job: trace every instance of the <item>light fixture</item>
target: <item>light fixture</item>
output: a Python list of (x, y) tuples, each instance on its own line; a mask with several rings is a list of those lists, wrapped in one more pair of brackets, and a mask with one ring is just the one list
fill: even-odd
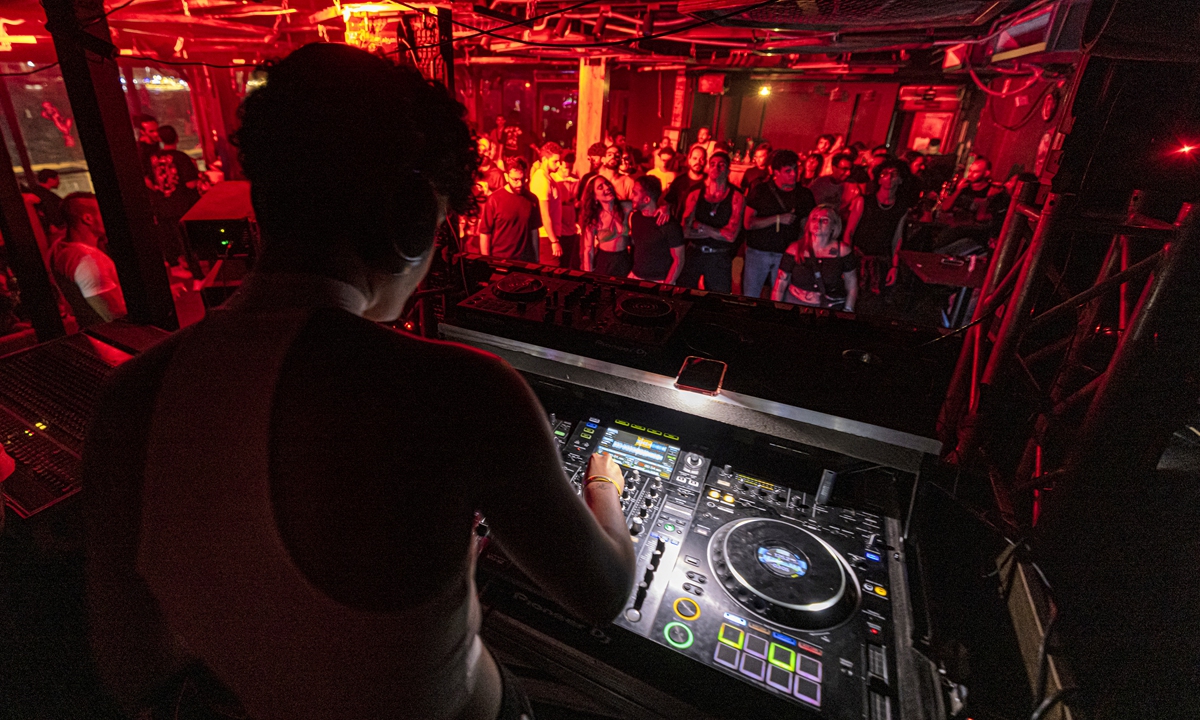
[(766, 85), (761, 86), (758, 92), (759, 95), (765, 97), (771, 95), (771, 90), (770, 86)]
[(1183, 154), (1190, 154), (1197, 149), (1197, 146), (1189, 144), (1185, 144), (1181, 146), (1177, 152)]
[(603, 37), (608, 20), (608, 16), (603, 8), (602, 8), (598, 17), (593, 27), (592, 36), (595, 41), (599, 41), (603, 40)]

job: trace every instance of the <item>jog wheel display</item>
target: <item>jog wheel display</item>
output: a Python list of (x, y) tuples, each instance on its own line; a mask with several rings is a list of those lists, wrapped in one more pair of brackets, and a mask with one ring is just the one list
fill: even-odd
[(545, 296), (547, 291), (545, 283), (539, 278), (524, 274), (513, 274), (505, 277), (496, 283), (492, 288), (492, 293), (501, 299), (521, 303), (528, 303), (535, 302)]
[(836, 627), (851, 617), (859, 603), (859, 583), (850, 566), (833, 547), (801, 526), (782, 520), (767, 518), (748, 518), (725, 524), (713, 534), (708, 547), (709, 561), (725, 591), (744, 608), (765, 620), (800, 630), (823, 630)]
[(674, 310), (670, 304), (658, 298), (638, 295), (628, 295), (617, 302), (615, 313), (619, 319), (632, 325), (649, 326), (660, 326), (670, 324), (674, 319)]

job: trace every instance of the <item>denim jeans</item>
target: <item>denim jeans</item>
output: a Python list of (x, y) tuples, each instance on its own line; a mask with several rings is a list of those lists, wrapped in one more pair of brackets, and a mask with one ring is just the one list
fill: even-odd
[(745, 249), (742, 289), (742, 293), (747, 296), (756, 298), (760, 297), (764, 283), (768, 284), (768, 298), (773, 287), (783, 253), (775, 253), (757, 250), (748, 246)]

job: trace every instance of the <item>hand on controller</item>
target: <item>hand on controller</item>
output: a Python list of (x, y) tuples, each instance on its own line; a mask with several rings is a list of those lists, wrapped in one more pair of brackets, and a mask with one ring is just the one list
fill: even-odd
[(620, 467), (610, 455), (593, 454), (589, 460), (587, 472), (585, 478), (585, 487), (595, 482), (611, 482), (616, 488), (618, 496), (624, 491), (625, 483), (623, 474)]

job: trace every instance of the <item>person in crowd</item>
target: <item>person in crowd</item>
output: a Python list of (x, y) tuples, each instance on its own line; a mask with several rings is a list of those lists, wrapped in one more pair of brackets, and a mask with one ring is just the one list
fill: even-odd
[(180, 224), (182, 217), (199, 199), (199, 171), (191, 157), (178, 150), (178, 134), (172, 125), (162, 125), (157, 131), (164, 147), (151, 156), (150, 189), (161, 249), (165, 258), (172, 263), (186, 264), (187, 252)]
[(630, 216), (629, 225), (633, 252), (632, 271), (628, 274), (630, 278), (674, 285), (681, 274), (684, 262), (685, 242), (680, 225), (670, 222), (659, 224), (657, 209), (663, 186), (656, 176), (649, 174), (636, 178), (633, 193), (633, 210)]
[(53, 191), (60, 186), (60, 179), (57, 171), (48, 168), (37, 171), (34, 182), (28, 187), (28, 191), (37, 197), (35, 208), (45, 234), (49, 240), (52, 234), (51, 228), (65, 228), (65, 219), (61, 209), (62, 199)]
[(596, 175), (585, 191), (580, 213), (581, 241), (583, 249), (583, 270), (599, 274), (622, 278), (628, 275), (633, 265), (629, 252), (630, 238), (629, 226), (624, 209), (618, 201), (612, 182), (603, 175)]
[(665, 133), (655, 147), (656, 150), (669, 149), (673, 151), (675, 150), (674, 143), (670, 136)]
[(573, 172), (575, 156), (573, 152), (568, 151), (558, 170), (551, 176), (558, 183), (561, 200), (561, 220), (562, 234), (560, 238), (564, 254), (558, 265), (576, 270), (582, 270), (576, 198), (578, 181)]
[(818, 136), (816, 140), (813, 152), (824, 157), (830, 153), (833, 141), (833, 135), (824, 134)]
[(531, 262), (539, 262), (539, 242), (538, 229), (541, 224), (541, 215), (538, 201), (525, 189), (526, 162), (520, 158), (512, 158), (505, 176), (506, 182), (505, 187), (489, 196), (482, 209), (478, 225), (480, 254), (487, 256)]
[(773, 149), (769, 143), (763, 142), (755, 147), (752, 157), (752, 166), (746, 170), (742, 178), (741, 185), (742, 192), (748, 195), (752, 189), (757, 183), (769, 179), (771, 172), (770, 160)]
[[(627, 146), (622, 153), (619, 168), (619, 172), (621, 176), (629, 177), (632, 181), (643, 173), (637, 151)], [(629, 190), (632, 194), (632, 185)]]
[(770, 179), (756, 184), (746, 197), (744, 227), (746, 244), (742, 288), (742, 294), (759, 298), (765, 285), (773, 285), (778, 268), (786, 248), (799, 238), (802, 221), (816, 205), (812, 192), (797, 183), (799, 157), (791, 150), (781, 149), (772, 154)]
[(932, 210), (929, 201), (921, 203), (927, 192), (932, 189), (927, 170), (927, 159), (925, 155), (915, 150), (908, 150), (903, 156), (905, 171), (902, 178), (903, 182), (898, 200), (908, 208), (912, 209), (921, 204), (920, 214), (923, 215)]
[(713, 153), (717, 151), (717, 142), (712, 136), (711, 130), (706, 125), (697, 130), (696, 140), (691, 147), (702, 147), (705, 151), (706, 157), (711, 157)]
[(539, 262), (545, 265), (556, 266), (569, 265), (570, 256), (575, 252), (576, 248), (564, 248), (561, 239), (564, 234), (562, 224), (562, 210), (563, 198), (559, 184), (553, 176), (561, 169), (563, 149), (556, 143), (547, 141), (540, 149), (541, 162), (537, 168), (532, 171), (529, 186), (530, 193), (537, 199), (540, 214), (539, 237)]
[[(469, 211), (478, 157), (460, 103), (414, 70), (345, 45), (314, 42), (271, 67), (267, 83), (244, 100), (238, 141), (264, 243), (256, 270), (229, 304), (118, 368), (100, 400), (83, 455), (90, 628), (98, 668), (135, 717), (512, 719), (530, 713), (527, 702), (478, 637), (481, 617), (474, 580), (476, 512), (486, 516), (491, 533), (513, 563), (572, 615), (603, 625), (619, 612), (632, 588), (635, 557), (619, 502), (624, 480), (612, 459), (590, 459), (581, 498), (567, 480), (544, 412), (524, 379), (498, 357), (477, 350), (402, 334), (376, 323), (396, 321), (433, 260), (435, 235), (447, 212)], [(219, 682), (239, 703), (218, 713), (203, 693)], [(146, 709), (136, 698), (169, 698)]]
[(851, 155), (853, 164), (850, 176), (848, 181), (857, 184), (862, 191), (870, 181), (867, 165), (870, 157), (866, 149), (866, 144), (860, 141), (855, 141), (846, 147), (843, 152)]
[(700, 288), (715, 292), (728, 293), (732, 292), (732, 263), (744, 217), (744, 196), (728, 182), (730, 159), (728, 153), (718, 152), (708, 159), (704, 186), (690, 193), (684, 213), (683, 231), (689, 242), (684, 269), (678, 284), (692, 288)]
[(629, 201), (632, 193), (633, 178), (622, 174), (620, 170), (622, 158), (622, 150), (620, 146), (613, 145), (606, 148), (598, 174), (607, 179), (616, 191), (618, 201)]
[(828, 175), (831, 171), (832, 158), (835, 153), (833, 149), (835, 136), (831, 134), (825, 134), (817, 137), (813, 151), (821, 157), (821, 168), (818, 176)]
[(948, 226), (935, 239), (936, 252), (955, 255), (967, 255), (976, 253), (986, 248), (989, 240), (998, 234), (1009, 204), (1009, 196), (1002, 185), (993, 182), (991, 176), (992, 167), (988, 159), (978, 156), (968, 167), (965, 176), (939, 206), (939, 221)]
[(810, 187), (812, 182), (819, 178), (824, 159), (822, 155), (816, 152), (811, 152), (803, 157), (803, 164), (798, 181), (803, 187)]
[(694, 146), (688, 152), (686, 172), (680, 174), (672, 181), (662, 199), (662, 203), (669, 211), (669, 218), (676, 223), (682, 223), (688, 199), (692, 193), (698, 189), (703, 188), (706, 178), (705, 170), (707, 166), (708, 156), (702, 147)]
[(70, 306), (81, 329), (111, 321), (126, 315), (126, 306), (114, 263), (104, 251), (107, 244), (107, 237), (95, 194), (78, 192), (63, 198), (62, 209), (66, 222), (66, 235), (51, 246), (49, 253), (49, 262), (57, 284)]
[(503, 187), (505, 183), (504, 173), (495, 163), (493, 156), (493, 148), (490, 140), (485, 137), (479, 137), (478, 144), (480, 163), (477, 175), (478, 181), (483, 184), (486, 190), (485, 198)]
[(673, 163), (676, 153), (670, 146), (664, 146), (656, 150), (654, 154), (654, 168), (646, 173), (658, 179), (662, 188), (668, 188), (677, 176), (677, 173), (669, 169)]
[(807, 217), (801, 237), (787, 248), (777, 271), (772, 297), (775, 301), (854, 312), (858, 296), (857, 263), (851, 246), (842, 241), (841, 219), (836, 207), (819, 204)]
[(133, 115), (132, 120), (137, 136), (138, 149), (144, 177), (149, 177), (152, 171), (151, 157), (160, 149), (160, 142), (157, 119), (145, 113)]
[(607, 148), (603, 142), (592, 143), (587, 150), (587, 156), (589, 164), (589, 171), (583, 175), (576, 186), (575, 198), (577, 207), (582, 199), (582, 194), (594, 176), (598, 174), (603, 164), (604, 157), (606, 153)]
[(627, 146), (626, 133), (615, 127), (607, 129), (604, 142), (607, 147), (616, 147), (623, 149)]
[(528, 152), (523, 143), (524, 132), (519, 124), (519, 118), (515, 113), (502, 125), (497, 117), (497, 127), (500, 146), (500, 153), (506, 168), (513, 158), (520, 158), (526, 161), (528, 167)]
[(507, 121), (505, 114), (501, 113), (496, 116), (494, 126), (487, 136), (490, 142), (491, 148), (493, 155), (493, 159), (499, 163), (503, 163), (503, 149), (505, 145)]
[(831, 205), (838, 208), (844, 230), (843, 240), (847, 245), (851, 244), (851, 240), (861, 212), (861, 187), (849, 180), (853, 166), (853, 158), (847, 153), (840, 153), (834, 157), (833, 170), (831, 174), (821, 176), (809, 186), (818, 205)]
[(863, 198), (863, 212), (853, 237), (853, 245), (859, 256), (859, 286), (874, 294), (880, 294), (885, 287), (895, 283), (898, 260), (908, 209), (898, 200), (902, 189), (905, 164), (900, 160), (888, 159), (873, 168), (872, 192)]

